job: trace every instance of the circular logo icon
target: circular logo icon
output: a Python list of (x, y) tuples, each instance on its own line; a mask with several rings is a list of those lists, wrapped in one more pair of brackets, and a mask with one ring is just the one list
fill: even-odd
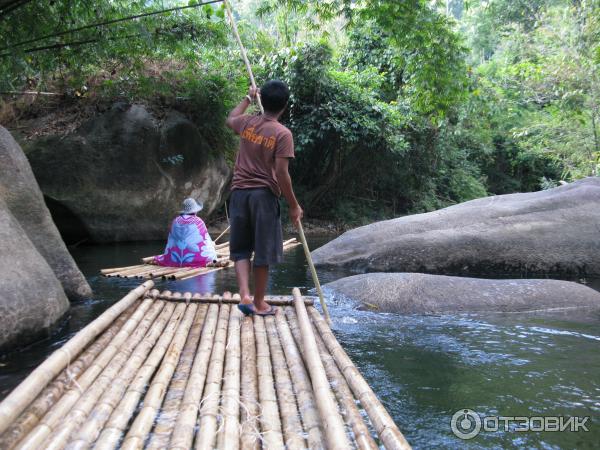
[(477, 413), (470, 409), (462, 409), (454, 413), (451, 420), (451, 428), (454, 435), (461, 439), (466, 440), (471, 439), (478, 435), (481, 429), (482, 422), (481, 419)]

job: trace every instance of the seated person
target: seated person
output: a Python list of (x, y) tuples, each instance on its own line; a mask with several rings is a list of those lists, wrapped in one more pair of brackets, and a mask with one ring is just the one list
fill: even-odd
[(170, 230), (166, 247), (163, 255), (156, 256), (153, 261), (156, 265), (175, 267), (205, 267), (209, 264), (217, 262), (218, 257), (213, 242), (202, 219), (196, 216), (196, 213), (203, 209), (202, 203), (198, 204), (194, 198), (186, 198), (183, 203), (183, 209), (178, 217), (173, 220)]

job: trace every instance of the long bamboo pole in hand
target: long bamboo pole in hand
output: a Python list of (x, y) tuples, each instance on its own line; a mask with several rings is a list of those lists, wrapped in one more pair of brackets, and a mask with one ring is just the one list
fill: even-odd
[(303, 229), (301, 222), (299, 220), (298, 225), (298, 229), (299, 233), (306, 257), (311, 273), (316, 290), (319, 297), (321, 306), (322, 306), (325, 317), (329, 325), (331, 325), (331, 320), (325, 300), (322, 292), (321, 287), (312, 258), (310, 252)]

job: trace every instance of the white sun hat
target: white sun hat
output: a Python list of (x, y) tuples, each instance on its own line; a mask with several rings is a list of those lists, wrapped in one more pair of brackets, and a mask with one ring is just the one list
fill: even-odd
[(183, 210), (180, 211), (181, 214), (194, 214), (198, 212), (203, 209), (203, 203), (201, 202), (197, 202), (195, 199), (191, 198), (186, 198), (183, 202)]

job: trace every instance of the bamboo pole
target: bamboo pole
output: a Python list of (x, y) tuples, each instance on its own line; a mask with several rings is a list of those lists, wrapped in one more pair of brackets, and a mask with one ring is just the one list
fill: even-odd
[(318, 350), (313, 332), (304, 302), (303, 302), (298, 288), (293, 288), (294, 304), (299, 326), (302, 336), (303, 355), (311, 378), (316, 403), (323, 423), (323, 427), (327, 445), (330, 450), (343, 449), (351, 448), (346, 435), (343, 420), (338, 411), (337, 406), (333, 397)]
[(217, 440), (217, 448), (237, 450), (239, 448), (240, 430), (239, 424), (240, 402), (240, 332), (242, 315), (237, 307), (231, 307), (230, 311), (225, 361), (225, 366), (223, 376), (223, 384), (221, 400), (221, 406), (222, 424), (218, 433)]
[(179, 360), (180, 355), (186, 341), (197, 310), (197, 304), (178, 304), (174, 314), (182, 317), (179, 322), (174, 336), (164, 357), (157, 373), (154, 377), (150, 386), (143, 400), (143, 406), (131, 426), (121, 446), (121, 450), (131, 450), (142, 448), (148, 434), (151, 430), (155, 419), (161, 407), (169, 383)]
[(186, 450), (192, 447), (193, 440), (200, 402), (203, 394), (207, 372), (208, 365), (214, 341), (218, 319), (219, 305), (210, 303), (203, 328), (199, 346), (196, 353), (190, 376), (188, 380), (178, 416), (169, 445), (170, 449)]
[(320, 283), (317, 274), (310, 252), (306, 239), (304, 232), (303, 227), (300, 221), (298, 221), (298, 229), (301, 240), (304, 250), (305, 254), (317, 293), (319, 297), (321, 306), (322, 306), (325, 317), (328, 323), (331, 324), (331, 320), (325, 300), (322, 292)]
[(211, 450), (215, 447), (217, 427), (218, 427), (217, 416), (219, 412), (219, 408), (223, 371), (230, 306), (225, 304), (220, 306), (218, 322), (211, 355), (200, 409), (199, 428), (195, 445), (196, 450)]
[(318, 412), (316, 408), (312, 386), (301, 355), (302, 347), (302, 338), (295, 315), (293, 307), (289, 306), (285, 308), (288, 318), (287, 322), (282, 315), (276, 315), (277, 328), (281, 338), (283, 346), (298, 402), (300, 412), (307, 435), (308, 448), (322, 448), (324, 444), (324, 440), (321, 428), (321, 420)]
[[(83, 422), (98, 400), (118, 375), (129, 357), (148, 331), (165, 304), (161, 302), (155, 302), (147, 313), (110, 361), (103, 369), (101, 373), (90, 383), (81, 380), (83, 393), (79, 392), (71, 396), (73, 398), (72, 405), (59, 423), (55, 423), (52, 429), (52, 434), (44, 440), (44, 449), (49, 450), (55, 450), (62, 449), (66, 444), (70, 436)], [(72, 389), (63, 398), (67, 398), (69, 394), (80, 389)], [(46, 424), (50, 425), (53, 423), (45, 420)]]
[(173, 431), (185, 390), (201, 335), (203, 326), (208, 310), (208, 305), (204, 304), (199, 304), (197, 313), (193, 324), (191, 328), (184, 348), (181, 354), (177, 368), (169, 386), (161, 413), (158, 418), (149, 443), (146, 449), (157, 450), (167, 448)]
[(216, 246), (217, 241), (230, 230), (230, 226), (228, 226), (217, 238), (213, 241)]
[(149, 289), (154, 285), (150, 280), (133, 290), (80, 331), (64, 345), (53, 353), (10, 393), (0, 405), (0, 433), (3, 433), (18, 416), (48, 384), (51, 380), (67, 366), (86, 346), (108, 327), (132, 304)]
[[(301, 449), (305, 449), (307, 445), (303, 435), (303, 431), (292, 383), (277, 329), (274, 317), (271, 316), (264, 319), (266, 327), (271, 357), (279, 407), (286, 447), (288, 450)], [(282, 315), (281, 310), (277, 310), (276, 315)]]
[(260, 442), (259, 437), (258, 423), (257, 419), (259, 415), (258, 390), (256, 360), (256, 350), (253, 320), (250, 316), (242, 318), (241, 331), (241, 378), (243, 382), (241, 385), (241, 429), (240, 444), (241, 450), (258, 450)]
[(129, 266), (112, 268), (102, 269), (100, 271), (102, 275), (107, 275), (116, 272), (120, 272), (126, 270), (131, 269), (135, 267), (139, 267), (146, 266), (141, 264), (139, 265)]
[(325, 345), (335, 361), (340, 371), (344, 376), (354, 395), (358, 399), (368, 415), (373, 425), (386, 449), (410, 449), (411, 447), (402, 434), (386, 410), (339, 343), (325, 321), (320, 315), (316, 309), (310, 306), (309, 311), (314, 324), (322, 338)]
[(116, 406), (122, 398), (127, 388), (157, 341), (160, 337), (167, 323), (170, 319), (173, 313), (173, 309), (164, 305), (162, 310), (141, 342), (136, 346), (135, 350), (122, 369), (111, 383), (109, 387), (105, 390), (89, 415), (86, 422), (81, 425), (78, 429), (76, 438), (69, 445), (69, 450), (73, 450), (86, 448), (96, 440), (106, 422), (109, 418)]
[(216, 244), (215, 247), (216, 250), (226, 247), (229, 247), (229, 242), (224, 242), (220, 244)]
[(275, 392), (269, 348), (264, 323), (264, 318), (260, 316), (254, 316), (254, 326), (257, 356), (258, 391), (261, 408), (261, 413), (260, 420), (263, 442), (263, 448), (270, 449), (279, 449), (284, 448), (284, 445), (278, 408), (276, 392)]
[(116, 321), (96, 340), (88, 346), (75, 362), (63, 370), (52, 383), (47, 386), (2, 436), (0, 440), (0, 449), (11, 450), (28, 433), (36, 426), (39, 421), (60, 398), (66, 390), (73, 386), (80, 374), (87, 369), (92, 362), (114, 337), (139, 304), (136, 302), (120, 315)]
[[(223, 296), (213, 295), (209, 293), (198, 295), (194, 295), (190, 300), (190, 302), (210, 303), (236, 304), (240, 302), (239, 296), (234, 296), (230, 298), (227, 298)], [(265, 301), (270, 304), (276, 306), (287, 306), (292, 305), (294, 301), (292, 296), (265, 296)], [(155, 298), (170, 301), (184, 301), (184, 300), (180, 293), (178, 298), (174, 297), (174, 294), (164, 295), (165, 294), (160, 294)], [(315, 297), (303, 297), (305, 305), (309, 306), (313, 305), (315, 301)]]

